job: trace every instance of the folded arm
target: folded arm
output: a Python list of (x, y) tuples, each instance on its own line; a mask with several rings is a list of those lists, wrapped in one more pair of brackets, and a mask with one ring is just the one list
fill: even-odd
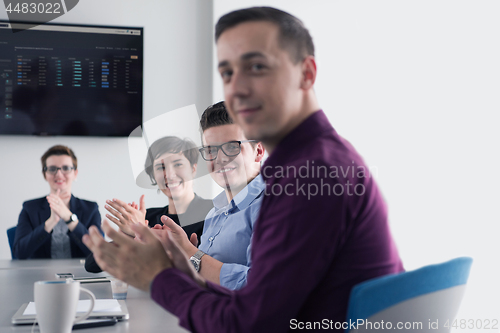
[(22, 259), (26, 259), (32, 257), (35, 252), (50, 238), (50, 234), (44, 228), (46, 223), (42, 223), (36, 226), (34, 225), (34, 221), (32, 221), (27, 210), (26, 210), (24, 206), (19, 216), (15, 237), (14, 246), (14, 253), (17, 258)]
[(80, 220), (68, 234), (71, 240), (81, 249), (85, 256), (89, 255), (91, 252), (85, 245), (82, 241), (83, 235), (88, 234), (90, 226), (94, 226), (98, 229), (101, 234), (103, 234), (101, 227), (101, 217), (99, 212), (97, 203), (93, 203), (93, 207), (87, 211), (85, 213), (81, 218), (85, 220)]

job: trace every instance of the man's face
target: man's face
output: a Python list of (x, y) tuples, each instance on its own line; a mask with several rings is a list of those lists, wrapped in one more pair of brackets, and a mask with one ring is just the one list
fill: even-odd
[(295, 121), (302, 108), (302, 91), (300, 87), (302, 72), (301, 62), (294, 64), (291, 60), (289, 53), (280, 47), (278, 38), (279, 28), (274, 24), (267, 22), (245, 22), (227, 30), (219, 37), (217, 44), (218, 60), (219, 64), (218, 69), (223, 81), (226, 108), (234, 121), (241, 126), (247, 138), (261, 141), (265, 143), (278, 141), (292, 129), (296, 126)]
[[(241, 151), (238, 155), (231, 157), (227, 156), (220, 147), (216, 159), (212, 161), (207, 161), (207, 166), (214, 181), (220, 186), (233, 192), (238, 192), (247, 185), (250, 180), (254, 178), (260, 169), (260, 163), (256, 161), (256, 152), (251, 143), (241, 143)], [(217, 146), (232, 141), (243, 141), (247, 140), (241, 128), (235, 124), (229, 124), (208, 128), (203, 133), (203, 146)]]

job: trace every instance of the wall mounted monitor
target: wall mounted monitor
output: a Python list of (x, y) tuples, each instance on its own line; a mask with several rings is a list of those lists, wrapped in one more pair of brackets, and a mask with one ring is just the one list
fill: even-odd
[(0, 21), (0, 134), (17, 135), (29, 135), (108, 136), (113, 137), (128, 136), (136, 127), (141, 125), (143, 116), (143, 28), (131, 27), (93, 26), (62, 24), (42, 24), (24, 31), (13, 32), (8, 21)]

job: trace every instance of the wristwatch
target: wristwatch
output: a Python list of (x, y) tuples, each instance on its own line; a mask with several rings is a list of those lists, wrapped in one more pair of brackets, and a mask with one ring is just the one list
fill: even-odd
[(191, 263), (193, 264), (196, 271), (199, 272), (201, 264), (201, 259), (205, 254), (203, 251), (199, 250), (190, 258)]
[(70, 218), (70, 220), (64, 222), (67, 224), (69, 224), (73, 222), (78, 221), (78, 218), (76, 214), (72, 214)]

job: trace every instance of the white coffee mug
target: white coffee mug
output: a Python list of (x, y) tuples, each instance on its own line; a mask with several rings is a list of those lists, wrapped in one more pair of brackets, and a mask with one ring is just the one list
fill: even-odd
[[(73, 324), (87, 318), (93, 310), (95, 302), (95, 296), (91, 291), (80, 287), (80, 282), (70, 279), (65, 280), (49, 281), (39, 281), (34, 283), (34, 296), (36, 312), (36, 319), (39, 324), (40, 333), (67, 333), (71, 332)], [(79, 317), (75, 318), (80, 292), (83, 292), (89, 295), (91, 305), (87, 312)]]

